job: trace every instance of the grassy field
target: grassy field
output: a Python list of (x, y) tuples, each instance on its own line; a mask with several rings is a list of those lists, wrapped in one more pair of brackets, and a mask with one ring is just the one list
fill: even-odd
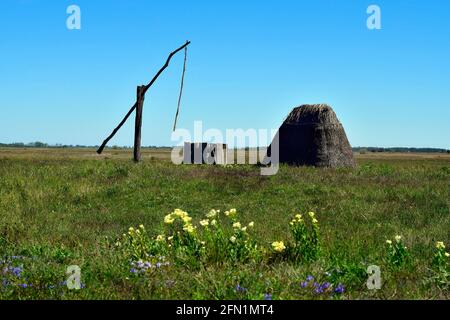
[[(336, 299), (450, 299), (449, 257), (438, 266), (436, 242), (441, 241), (450, 247), (450, 156), (443, 154), (356, 154), (358, 168), (338, 170), (282, 166), (276, 176), (261, 176), (259, 167), (248, 165), (212, 166), (197, 165), (177, 166), (169, 162), (169, 150), (144, 150), (144, 161), (138, 165), (131, 162), (131, 150), (108, 150), (101, 156), (88, 149), (0, 149), (0, 263), (1, 271), (0, 299)], [(290, 223), (295, 214), (301, 213), (311, 237), (310, 210), (315, 213), (319, 234), (313, 257), (308, 258), (297, 250), (299, 246), (292, 234)], [(191, 234), (163, 221), (165, 216), (178, 208), (184, 210), (193, 218), (192, 223), (198, 228)], [(81, 269), (82, 290), (69, 290), (65, 284), (66, 270), (69, 265), (78, 265)], [(367, 270), (370, 265), (380, 266), (382, 285), (380, 290), (367, 290)], [(220, 226), (201, 227), (199, 223), (211, 209), (218, 209)], [(243, 227), (254, 221), (254, 227), (242, 232), (231, 226), (238, 220)], [(273, 241), (283, 241), (287, 249), (277, 252), (272, 246)], [(236, 208), (237, 216), (231, 219), (223, 212)], [(139, 266), (139, 258), (153, 265), (146, 269)], [(169, 232), (179, 241), (173, 244), (167, 239)], [(160, 234), (164, 236), (163, 242), (154, 240)], [(393, 238), (397, 235), (403, 236), (399, 243)], [(234, 234), (238, 237), (236, 242), (229, 240)], [(145, 230), (138, 228), (143, 223)]]

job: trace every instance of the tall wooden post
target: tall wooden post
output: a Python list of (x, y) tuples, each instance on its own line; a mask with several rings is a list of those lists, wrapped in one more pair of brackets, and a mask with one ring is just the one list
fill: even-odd
[(137, 102), (136, 109), (135, 128), (134, 151), (134, 160), (135, 162), (139, 162), (141, 158), (141, 136), (142, 118), (142, 114), (145, 95), (145, 92), (146, 86), (138, 86), (137, 89)]

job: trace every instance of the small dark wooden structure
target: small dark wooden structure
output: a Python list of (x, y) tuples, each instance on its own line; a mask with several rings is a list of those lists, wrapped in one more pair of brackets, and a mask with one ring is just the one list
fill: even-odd
[(184, 49), (185, 51), (185, 56), (182, 77), (181, 83), (180, 94), (178, 100), (178, 106), (174, 124), (174, 131), (175, 129), (176, 123), (180, 106), (181, 96), (183, 88), (185, 69), (186, 69), (186, 65), (187, 47), (190, 43), (190, 41), (186, 41), (186, 43), (174, 51), (170, 53), (166, 61), (166, 62), (149, 83), (150, 84), (139, 86), (137, 88), (137, 97), (136, 102), (131, 108), (119, 124), (107, 138), (103, 141), (102, 145), (98, 148), (97, 153), (101, 154), (107, 144), (114, 136), (127, 120), (132, 113), (136, 110), (135, 126), (134, 147), (134, 161), (139, 162), (141, 158), (141, 139), (142, 117), (144, 101), (146, 92), (150, 88), (160, 75), (168, 66), (172, 57), (178, 52)]
[(183, 152), (183, 164), (218, 164), (225, 165), (227, 160), (227, 145), (220, 143), (195, 143), (185, 142)]

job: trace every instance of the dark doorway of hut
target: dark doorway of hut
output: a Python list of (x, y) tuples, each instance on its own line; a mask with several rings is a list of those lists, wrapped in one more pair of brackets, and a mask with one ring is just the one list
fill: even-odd
[(137, 96), (135, 104), (131, 108), (119, 124), (103, 142), (96, 152), (100, 155), (107, 144), (114, 136), (127, 120), (131, 114), (135, 111), (135, 124), (134, 147), (133, 158), (135, 162), (140, 162), (141, 158), (141, 138), (142, 116), (145, 94), (161, 74), (168, 66), (172, 57), (180, 51), (184, 49), (184, 61), (179, 94), (177, 109), (174, 122), (173, 129), (175, 131), (181, 103), (181, 99), (183, 91), (185, 71), (186, 71), (187, 53), (187, 48), (191, 41), (186, 41), (186, 43), (170, 53), (165, 63), (148, 84), (137, 87)]

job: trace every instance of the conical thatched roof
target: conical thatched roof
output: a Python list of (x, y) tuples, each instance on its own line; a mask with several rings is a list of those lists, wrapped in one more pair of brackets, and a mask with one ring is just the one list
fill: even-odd
[[(347, 138), (345, 131), (331, 107), (325, 104), (316, 104), (314, 105), (304, 105), (294, 108), (283, 123), (277, 134), (279, 141), (279, 162), (297, 165), (305, 165), (323, 167), (354, 167), (355, 163), (352, 150)], [(272, 143), (268, 150), (268, 155), (271, 156)]]

